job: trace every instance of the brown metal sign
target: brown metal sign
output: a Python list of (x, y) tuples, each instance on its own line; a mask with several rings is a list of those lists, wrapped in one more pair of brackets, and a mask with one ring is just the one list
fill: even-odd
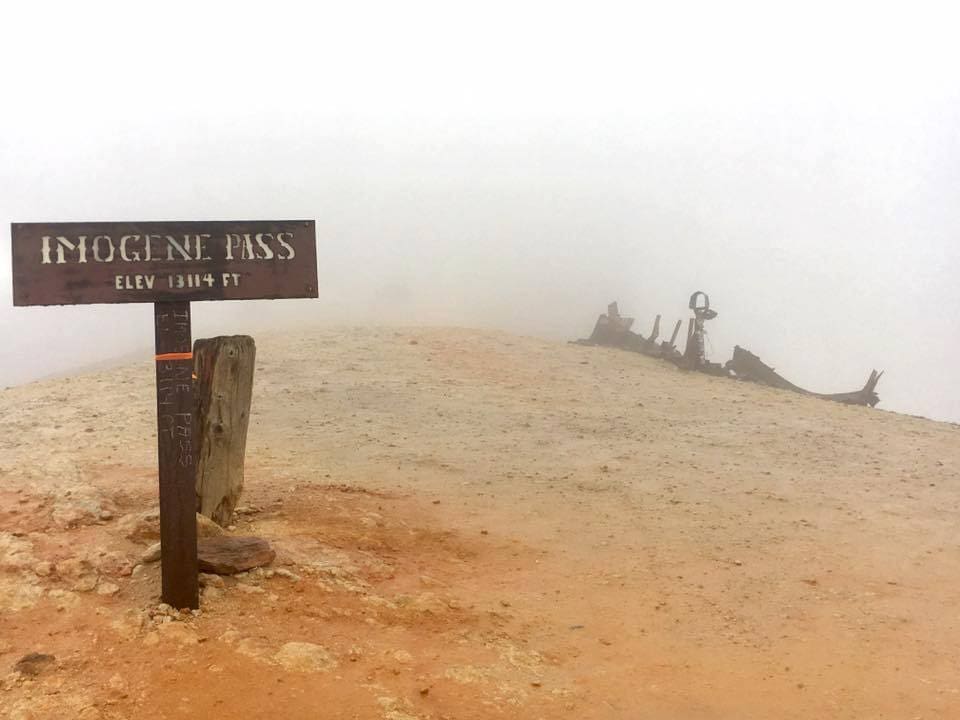
[(13, 305), (19, 306), (112, 303), (291, 298), (314, 298), (318, 296), (316, 256), (315, 222), (303, 221), (133, 222), (74, 223), (13, 223), (12, 232)]

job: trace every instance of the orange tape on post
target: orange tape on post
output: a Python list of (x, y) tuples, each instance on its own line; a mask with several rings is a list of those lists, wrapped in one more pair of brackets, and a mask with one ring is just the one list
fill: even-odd
[(181, 352), (179, 353), (169, 353), (159, 354), (155, 356), (155, 360), (159, 362), (161, 361), (182, 360), (193, 360), (193, 352)]

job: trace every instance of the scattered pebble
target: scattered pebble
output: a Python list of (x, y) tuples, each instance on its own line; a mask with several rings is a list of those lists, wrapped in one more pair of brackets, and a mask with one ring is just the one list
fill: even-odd
[(13, 667), (13, 671), (28, 676), (36, 676), (55, 663), (56, 657), (50, 654), (32, 652), (21, 657)]
[(114, 595), (120, 590), (119, 586), (113, 583), (109, 582), (101, 582), (97, 587), (96, 592), (101, 595)]
[(199, 573), (198, 579), (201, 586), (210, 587), (223, 588), (225, 584), (223, 579), (220, 575), (205, 573)]
[(161, 542), (156, 542), (147, 548), (141, 556), (140, 559), (140, 564), (147, 564), (159, 561), (161, 557)]
[(98, 581), (98, 577), (95, 575), (89, 575), (80, 578), (73, 586), (72, 589), (76, 592), (90, 592), (96, 588)]

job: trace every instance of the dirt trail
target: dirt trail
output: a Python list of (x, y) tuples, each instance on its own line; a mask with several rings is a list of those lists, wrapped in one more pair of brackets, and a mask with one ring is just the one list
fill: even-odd
[[(158, 567), (136, 563), (145, 546), (127, 538), (131, 517), (155, 504), (154, 397), (150, 362), (0, 391), (0, 717), (20, 720), (54, 718), (373, 718), (385, 720), (503, 718), (740, 718), (960, 718), (960, 529), (960, 435), (957, 426), (836, 404), (727, 380), (691, 375), (639, 355), (465, 329), (333, 329), (260, 337), (243, 512), (233, 533), (263, 535), (279, 550), (274, 566), (204, 588), (201, 614), (170, 617), (158, 610)], [(34, 677), (12, 672), (13, 664), (30, 651), (56, 656)]]

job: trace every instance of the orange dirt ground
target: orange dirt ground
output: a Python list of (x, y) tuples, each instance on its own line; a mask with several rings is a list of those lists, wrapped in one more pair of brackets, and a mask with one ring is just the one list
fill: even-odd
[[(159, 567), (137, 562), (148, 543), (127, 539), (135, 516), (156, 504), (153, 374), (149, 362), (0, 391), (0, 717), (13, 719), (342, 718), (397, 720), (516, 718), (547, 719), (960, 718), (960, 492), (958, 427), (874, 410), (850, 407), (732, 381), (688, 374), (639, 355), (472, 330), (387, 328), (313, 331), (260, 336), (245, 490), (233, 534), (264, 536), (279, 552), (273, 566), (205, 587), (199, 616), (158, 611)], [(30, 651), (57, 658), (33, 677), (11, 670)]]

